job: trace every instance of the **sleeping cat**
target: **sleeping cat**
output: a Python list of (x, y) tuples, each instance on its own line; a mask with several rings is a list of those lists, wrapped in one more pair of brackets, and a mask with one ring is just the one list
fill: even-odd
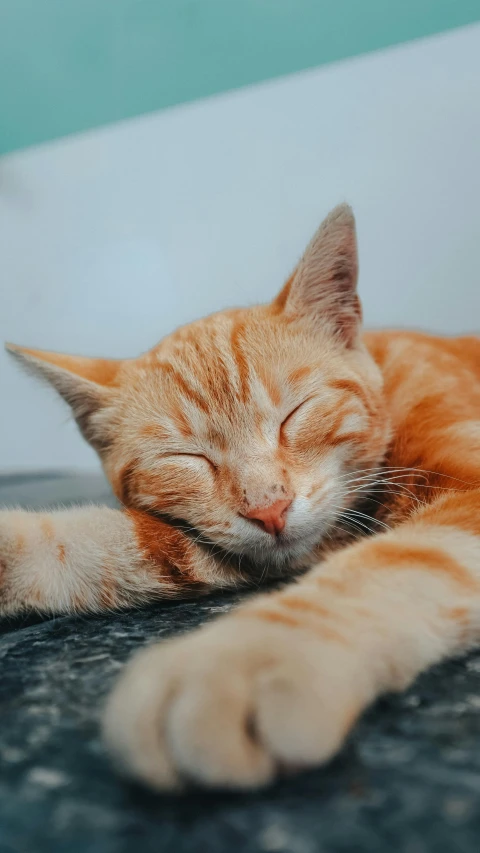
[(189, 782), (242, 788), (265, 785), (283, 770), (321, 764), (333, 755), (364, 708), (383, 692), (404, 689), (425, 667), (471, 646), (480, 639), (480, 338), (445, 339), (417, 333), (381, 332), (362, 334), (354, 219), (350, 208), (342, 204), (326, 218), (279, 296), (270, 305), (225, 311), (179, 329), (139, 359), (119, 361), (73, 357), (15, 347), (9, 349), (24, 364), (52, 384), (69, 403), (84, 436), (96, 450), (123, 510), (93, 507), (39, 514), (17, 511), (0, 513), (0, 613), (13, 614), (29, 608), (48, 613), (97, 611), (142, 603), (155, 597), (186, 596), (274, 576), (292, 579), (282, 590), (255, 596), (233, 612), (187, 636), (145, 650), (129, 665), (109, 701), (104, 726), (108, 746), (129, 774), (157, 789), (175, 789)]

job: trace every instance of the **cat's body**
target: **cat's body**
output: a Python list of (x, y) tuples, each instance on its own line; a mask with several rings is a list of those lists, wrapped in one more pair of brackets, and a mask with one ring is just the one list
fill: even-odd
[(186, 638), (144, 651), (129, 667), (109, 703), (105, 727), (107, 740), (128, 771), (155, 787), (169, 788), (189, 779), (208, 785), (250, 786), (266, 783), (281, 768), (308, 766), (330, 758), (363, 708), (383, 691), (404, 688), (424, 667), (480, 641), (480, 338), (447, 339), (409, 332), (360, 332), (354, 224), (349, 208), (339, 207), (325, 221), (287, 285), (271, 306), (224, 312), (178, 330), (147, 355), (125, 362), (75, 358), (13, 348), (25, 363), (53, 383), (71, 405), (81, 429), (99, 453), (113, 487), (126, 509), (86, 508), (43, 515), (7, 511), (0, 514), (1, 613), (13, 613), (31, 607), (47, 612), (98, 610), (138, 603), (156, 596), (189, 595), (239, 583), (258, 584), (263, 577), (302, 575), (282, 591), (256, 597), (232, 614)]

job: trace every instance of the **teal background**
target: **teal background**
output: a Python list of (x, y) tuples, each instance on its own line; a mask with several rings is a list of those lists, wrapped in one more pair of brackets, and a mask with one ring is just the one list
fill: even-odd
[(169, 106), (470, 23), (480, 18), (480, 0), (292, 0), (0, 0), (0, 153)]

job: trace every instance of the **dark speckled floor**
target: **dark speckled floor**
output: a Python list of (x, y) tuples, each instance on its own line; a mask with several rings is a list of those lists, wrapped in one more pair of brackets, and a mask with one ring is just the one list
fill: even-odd
[[(381, 702), (361, 722), (341, 756), (327, 768), (286, 780), (264, 793), (246, 796), (192, 794), (181, 799), (157, 797), (126, 784), (113, 773), (99, 741), (97, 722), (105, 693), (131, 651), (155, 638), (188, 629), (234, 604), (234, 596), (213, 596), (200, 602), (157, 605), (143, 611), (105, 617), (61, 618), (38, 624), (28, 620), (1, 625), (0, 736), (0, 853), (157, 853), (224, 853), (253, 853), (271, 851), (282, 853), (425, 853), (477, 853), (480, 849), (480, 653), (442, 666), (422, 678), (408, 694)], [(34, 506), (110, 499), (103, 481), (96, 477), (48, 475), (34, 478), (0, 478), (0, 503)]]

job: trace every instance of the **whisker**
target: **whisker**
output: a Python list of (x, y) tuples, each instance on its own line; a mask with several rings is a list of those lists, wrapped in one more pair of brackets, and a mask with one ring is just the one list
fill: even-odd
[[(388, 510), (390, 507), (386, 504), (379, 501), (372, 497), (372, 494), (377, 494), (379, 490), (382, 494), (385, 490), (380, 488), (377, 492), (376, 488), (374, 488), (365, 494), (369, 502), (371, 501), (383, 507)], [(388, 495), (395, 495), (401, 497), (405, 497), (406, 495), (405, 491), (400, 491), (393, 489), (388, 489)], [(423, 501), (417, 496), (412, 493), (408, 492), (413, 500), (416, 501), (418, 505), (424, 506), (425, 502)], [(355, 494), (358, 490), (354, 490), (346, 492), (346, 496), (351, 494)]]
[(353, 519), (346, 518), (343, 514), (340, 518), (342, 525), (346, 525), (354, 529), (355, 533), (363, 536), (366, 530), (370, 535), (373, 531), (365, 525)]
[[(423, 489), (430, 489), (435, 491), (439, 490), (456, 492), (461, 491), (469, 491), (469, 489), (460, 489), (457, 487), (445, 487), (434, 485), (417, 483), (413, 484), (416, 488)], [(405, 489), (408, 487), (401, 482), (399, 478), (384, 478), (386, 479), (374, 481), (376, 485), (387, 485), (392, 483)], [(358, 491), (369, 489), (369, 483), (365, 483), (357, 488)]]
[(353, 514), (358, 517), (361, 517), (367, 520), (372, 521), (388, 530), (391, 530), (391, 528), (388, 524), (381, 520), (376, 518), (375, 516), (371, 516), (367, 514), (359, 512), (359, 511), (348, 508), (347, 511), (349, 515)]
[[(410, 481), (412, 477), (411, 473), (403, 472), (398, 473), (390, 472), (384, 472), (385, 476), (379, 476), (378, 473), (358, 478), (353, 478), (347, 482), (347, 484), (363, 483), (366, 487), (370, 481), (375, 480), (379, 482), (392, 482), (399, 481), (410, 478)], [(427, 481), (427, 477), (422, 475), (422, 479)]]
[[(336, 506), (337, 509), (341, 511), (343, 517), (347, 517), (352, 520), (356, 520), (360, 518), (369, 521), (378, 525), (389, 531), (392, 529), (388, 524), (381, 520), (362, 512), (348, 508), (344, 507)], [(351, 519), (351, 515), (355, 515), (355, 519)], [(357, 523), (361, 523), (360, 521)]]
[[(389, 474), (402, 473), (411, 473), (423, 475), (431, 475), (462, 483), (467, 486), (476, 487), (480, 486), (479, 481), (466, 481), (460, 478), (442, 472), (406, 466), (387, 467), (379, 466), (366, 469), (362, 469), (353, 474), (349, 472), (344, 475), (340, 475), (339, 479), (344, 479), (349, 476), (352, 479), (358, 478), (360, 480), (366, 479), (370, 476), (376, 476), (383, 473)], [(367, 471), (364, 477), (357, 478), (358, 474), (362, 474)]]
[[(407, 494), (411, 496), (411, 498), (420, 502), (420, 499), (405, 485), (396, 481), (392, 483), (388, 481), (375, 481), (372, 487), (364, 485), (351, 490), (347, 493), (352, 494), (362, 492), (366, 492), (367, 494), (373, 490), (373, 487), (377, 487), (385, 489), (385, 486), (395, 485), (397, 489), (404, 490), (401, 492), (395, 492), (398, 494)], [(390, 487), (387, 492), (391, 494), (395, 493)]]

